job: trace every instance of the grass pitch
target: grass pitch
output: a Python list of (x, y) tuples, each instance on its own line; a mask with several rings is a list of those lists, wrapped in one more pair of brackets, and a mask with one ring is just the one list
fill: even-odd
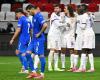
[[(96, 71), (92, 73), (76, 73), (64, 71), (65, 72), (48, 72), (47, 68), (47, 64), (46, 67), (45, 76), (45, 80), (99, 80), (100, 78), (100, 57), (95, 57), (95, 67)], [(25, 78), (27, 75), (28, 74), (19, 74), (18, 72), (20, 71), (21, 65), (17, 57), (0, 57), (0, 80), (29, 80)], [(66, 69), (69, 69), (70, 64), (69, 59), (70, 58), (66, 57)], [(89, 67), (89, 63), (86, 64), (88, 64), (87, 67), (88, 69)], [(60, 64), (62, 63), (60, 62), (59, 62)], [(35, 79), (30, 79), (33, 80)]]

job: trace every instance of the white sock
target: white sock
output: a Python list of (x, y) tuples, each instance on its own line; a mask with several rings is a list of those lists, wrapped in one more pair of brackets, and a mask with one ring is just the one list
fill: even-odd
[(65, 68), (65, 54), (61, 53), (61, 58), (62, 64), (62, 68)]
[(54, 67), (55, 69), (58, 68), (58, 65), (59, 53), (54, 53)]
[(82, 52), (81, 56), (80, 65), (80, 69), (79, 67), (80, 70), (84, 69), (85, 71), (86, 67), (86, 54), (83, 54)]
[(38, 68), (39, 61), (39, 57), (40, 56), (36, 55), (34, 57), (34, 67), (35, 69)]
[(89, 54), (88, 53), (89, 59), (89, 60), (91, 68), (89, 69), (94, 70), (94, 62), (93, 53)]
[(52, 68), (52, 64), (54, 51), (50, 50), (48, 57), (48, 68)]
[(70, 68), (73, 68), (74, 64), (74, 54), (70, 54), (70, 64), (71, 62)]
[(85, 60), (86, 63), (86, 67), (87, 65), (88, 57), (86, 55), (86, 62)]
[(76, 68), (78, 63), (78, 59), (79, 55), (74, 55), (74, 68)]

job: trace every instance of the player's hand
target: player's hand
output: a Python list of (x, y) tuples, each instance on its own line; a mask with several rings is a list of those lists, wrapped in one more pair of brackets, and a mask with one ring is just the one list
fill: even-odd
[(36, 34), (36, 38), (40, 37), (40, 35), (42, 34), (38, 33)]
[(12, 41), (11, 39), (9, 44), (12, 45), (14, 41), (13, 38)]

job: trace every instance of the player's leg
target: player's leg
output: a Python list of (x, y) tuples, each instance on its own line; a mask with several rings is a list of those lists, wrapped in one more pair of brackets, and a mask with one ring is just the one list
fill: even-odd
[(67, 71), (72, 71), (74, 67), (74, 50), (73, 49), (69, 49), (70, 55), (70, 69)]
[(18, 50), (20, 50), (16, 52), (18, 57), (20, 58), (22, 62), (22, 66), (24, 66), (24, 71), (20, 73), (28, 73), (28, 65), (27, 60), (25, 55), (23, 55), (27, 48), (27, 45), (26, 45), (19, 43)]
[(75, 71), (76, 69), (77, 71), (77, 67), (79, 55), (77, 50), (74, 50), (74, 67), (73, 65)]
[(51, 71), (53, 70), (52, 67), (53, 56), (55, 51), (56, 50), (50, 49), (50, 51), (48, 57), (48, 70)]
[(39, 57), (40, 56), (36, 55), (34, 57), (34, 69), (37, 70), (38, 70), (38, 66), (40, 59), (39, 61)]
[(77, 72), (85, 72), (86, 70), (86, 55), (87, 49), (84, 48), (82, 51), (80, 62), (80, 66), (78, 70), (74, 71)]
[(65, 69), (65, 60), (66, 48), (62, 48), (61, 51), (61, 59), (62, 65), (62, 69)]
[(88, 49), (87, 52), (89, 58), (90, 68), (87, 72), (94, 72), (95, 68), (94, 70), (94, 59), (92, 51), (92, 49)]
[(35, 54), (38, 54), (40, 59), (41, 68), (41, 72), (39, 76), (35, 77), (36, 78), (44, 78), (44, 75), (46, 62), (44, 54), (44, 41), (40, 40), (41, 41), (37, 41), (35, 47), (34, 46), (35, 52)]

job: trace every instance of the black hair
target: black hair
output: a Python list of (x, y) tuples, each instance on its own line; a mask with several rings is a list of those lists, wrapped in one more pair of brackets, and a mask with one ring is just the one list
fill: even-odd
[(27, 10), (33, 9), (31, 8), (37, 9), (37, 6), (30, 4), (26, 7), (26, 11)]
[(22, 8), (17, 8), (15, 11), (15, 13), (19, 13), (19, 12), (23, 14), (24, 14), (24, 12)]
[(85, 4), (82, 4), (81, 6), (84, 13), (87, 12), (88, 8), (89, 7)]
[(67, 8), (69, 12), (70, 17), (74, 17), (75, 15), (74, 14), (74, 10), (71, 5), (67, 5)]

